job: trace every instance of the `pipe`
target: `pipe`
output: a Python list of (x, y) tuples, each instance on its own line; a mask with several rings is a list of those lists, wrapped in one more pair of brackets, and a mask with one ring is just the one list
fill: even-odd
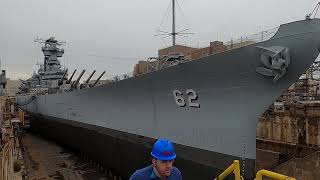
[(294, 178), (290, 177), (280, 174), (266, 170), (259, 170), (256, 175), (256, 179), (254, 180), (262, 180), (262, 176), (266, 176), (274, 179), (281, 180), (297, 180)]
[(239, 160), (234, 160), (234, 163), (230, 165), (227, 169), (216, 178), (214, 179), (216, 180), (220, 180), (224, 179), (233, 172), (235, 176), (235, 180), (241, 180), (240, 171), (240, 167)]

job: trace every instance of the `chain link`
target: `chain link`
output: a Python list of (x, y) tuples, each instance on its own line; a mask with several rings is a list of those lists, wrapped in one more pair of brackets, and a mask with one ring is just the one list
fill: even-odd
[(244, 135), (243, 137), (243, 145), (242, 143), (243, 147), (243, 151), (242, 162), (242, 174), (241, 172), (242, 177), (245, 177), (245, 170), (246, 166), (245, 168), (246, 163), (245, 165), (246, 161), (246, 139)]

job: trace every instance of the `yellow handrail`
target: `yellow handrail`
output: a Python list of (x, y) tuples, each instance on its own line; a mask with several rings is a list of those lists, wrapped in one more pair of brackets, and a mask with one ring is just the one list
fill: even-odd
[(242, 178), (240, 174), (240, 167), (239, 160), (234, 160), (234, 163), (230, 165), (227, 169), (216, 178), (214, 179), (217, 180), (222, 180), (224, 179), (233, 172), (235, 176), (235, 180), (241, 180)]
[(256, 175), (256, 176), (255, 180), (262, 180), (262, 177), (265, 176), (278, 180), (297, 180), (294, 178), (290, 177), (280, 174), (266, 170), (259, 170)]

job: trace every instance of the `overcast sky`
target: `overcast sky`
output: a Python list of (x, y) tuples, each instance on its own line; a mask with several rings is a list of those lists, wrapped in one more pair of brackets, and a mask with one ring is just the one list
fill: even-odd
[[(170, 38), (163, 40), (155, 35), (163, 19), (161, 30), (170, 31), (171, 20), (163, 17), (171, 0), (0, 0), (0, 55), (2, 68), (7, 70), (8, 77), (15, 79), (20, 78), (28, 78), (37, 68), (36, 62), (43, 62), (43, 56), (39, 44), (33, 42), (36, 37), (47, 38), (54, 35), (58, 40), (67, 40), (64, 56), (61, 60), (61, 64), (68, 66), (70, 70), (77, 69), (85, 69), (89, 71), (97, 70), (99, 73), (106, 69), (108, 77), (132, 71), (135, 63), (148, 57), (157, 55), (157, 50), (166, 46), (170, 45)], [(218, 40), (225, 41), (245, 35), (251, 34), (289, 22), (304, 19), (305, 15), (313, 10), (316, 4), (317, 0), (178, 0), (177, 13), (178, 26), (177, 31), (187, 28), (196, 34), (186, 38), (178, 38), (177, 43), (194, 46), (207, 46), (210, 41)]]

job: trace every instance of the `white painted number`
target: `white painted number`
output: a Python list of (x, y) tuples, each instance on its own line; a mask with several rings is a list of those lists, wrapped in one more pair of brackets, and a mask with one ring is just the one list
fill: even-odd
[(182, 97), (183, 93), (178, 90), (174, 90), (173, 93), (176, 103), (178, 106), (183, 107), (186, 105), (184, 98)]
[[(200, 104), (195, 102), (198, 98), (197, 93), (192, 89), (188, 89), (186, 90), (186, 94), (188, 97), (188, 104), (190, 107), (194, 107), (199, 108), (200, 106)], [(176, 104), (181, 107), (185, 107), (186, 105), (186, 103), (183, 97), (183, 93), (181, 91), (177, 90), (173, 90), (173, 94), (175, 99)]]
[(187, 88), (186, 93), (188, 96), (189, 94), (188, 101), (190, 107), (195, 107), (199, 108), (200, 106), (200, 104), (198, 103), (192, 102), (193, 100), (197, 100), (198, 97), (196, 93), (193, 89), (188, 89)]

